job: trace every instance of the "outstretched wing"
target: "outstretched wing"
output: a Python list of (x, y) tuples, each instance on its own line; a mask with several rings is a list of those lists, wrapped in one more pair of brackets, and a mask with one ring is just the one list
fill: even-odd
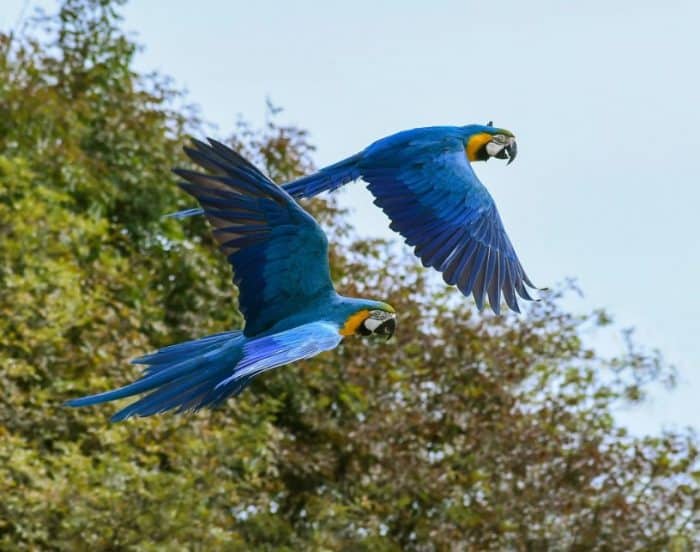
[(435, 143), (409, 143), (399, 150), (386, 155), (373, 155), (367, 150), (368, 158), (360, 163), (361, 174), (375, 198), (375, 202), (391, 219), (391, 228), (401, 234), (426, 266), (432, 267), (441, 272), (446, 283), (457, 286), (464, 295), (472, 294), (479, 309), (483, 308), (485, 294), (494, 312), (499, 313), (501, 293), (510, 309), (519, 312), (516, 293), (525, 299), (532, 300), (525, 286), (535, 287), (527, 276), (506, 233), (493, 199), (477, 177), (466, 157), (462, 142), (458, 140), (446, 140), (436, 147)]
[(210, 139), (208, 144), (194, 140), (194, 148), (185, 147), (185, 152), (197, 164), (210, 172), (206, 174), (183, 169), (173, 171), (187, 181), (180, 184), (182, 188), (196, 198), (214, 229), (213, 234), (234, 270), (234, 282), (240, 290), (239, 301), (240, 309), (246, 320), (245, 336), (253, 336), (270, 328), (278, 321), (294, 314), (301, 308), (333, 291), (328, 262), (327, 239), (315, 220), (299, 206), (293, 198), (241, 156), (221, 143)]

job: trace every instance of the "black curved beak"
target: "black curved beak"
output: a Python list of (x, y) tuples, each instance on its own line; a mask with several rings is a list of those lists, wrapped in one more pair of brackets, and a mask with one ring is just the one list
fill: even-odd
[(517, 143), (513, 138), (495, 157), (502, 159), (508, 159), (507, 165), (511, 164), (517, 155)]
[(508, 157), (507, 165), (511, 164), (517, 156), (517, 143), (514, 139), (510, 144), (508, 144), (504, 150)]
[(374, 333), (378, 335), (387, 336), (386, 340), (388, 341), (393, 335), (395, 331), (396, 327), (396, 319), (392, 317), (383, 322), (380, 326), (377, 327)]

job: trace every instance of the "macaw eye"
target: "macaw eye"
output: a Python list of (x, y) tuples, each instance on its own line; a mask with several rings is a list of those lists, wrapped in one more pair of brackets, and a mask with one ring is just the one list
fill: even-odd
[(384, 311), (378, 310), (374, 310), (369, 313), (369, 314), (368, 318), (371, 319), (383, 321), (394, 316), (390, 313)]
[(385, 336), (389, 339), (394, 333), (396, 326), (395, 314), (379, 310), (375, 310), (370, 312), (369, 316), (364, 321), (361, 327), (360, 335), (368, 335), (375, 334)]
[(505, 135), (497, 134), (498, 135), (494, 135), (492, 141), (497, 143), (498, 144), (506, 144), (507, 140), (506, 136)]
[(363, 324), (364, 328), (365, 328), (371, 332), (374, 332), (388, 320), (393, 319), (394, 315), (390, 313), (378, 310), (373, 310), (365, 320)]

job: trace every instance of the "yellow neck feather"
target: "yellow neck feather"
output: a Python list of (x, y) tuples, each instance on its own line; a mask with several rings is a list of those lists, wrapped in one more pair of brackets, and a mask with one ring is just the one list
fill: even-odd
[(348, 336), (353, 335), (369, 314), (369, 310), (363, 309), (352, 315), (347, 319), (344, 325), (340, 330), (339, 333), (344, 336)]
[(480, 133), (474, 135), (469, 138), (466, 149), (468, 159), (471, 163), (477, 159), (477, 152), (494, 137), (488, 133)]

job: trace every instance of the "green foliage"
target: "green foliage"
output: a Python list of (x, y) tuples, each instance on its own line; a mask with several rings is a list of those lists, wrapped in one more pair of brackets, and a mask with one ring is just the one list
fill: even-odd
[[(0, 38), (0, 426), (0, 549), (395, 550), (691, 550), (700, 547), (697, 518), (700, 502), (698, 443), (693, 435), (673, 434), (636, 439), (615, 425), (611, 412), (622, 401), (641, 399), (646, 385), (670, 374), (659, 357), (639, 349), (630, 337), (626, 354), (607, 360), (585, 345), (583, 336), (610, 321), (601, 311), (581, 318), (562, 311), (555, 293), (521, 317), (477, 314), (471, 306), (382, 241), (357, 240), (342, 211), (317, 200), (311, 207), (333, 236), (331, 262), (341, 292), (388, 300), (400, 314), (397, 338), (388, 344), (349, 339), (338, 351), (267, 374), (222, 409), (188, 416), (167, 415), (113, 425), (107, 421), (115, 406), (76, 410), (61, 406), (64, 399), (121, 385), (138, 376), (127, 360), (160, 346), (241, 325), (228, 267), (216, 250), (202, 220), (172, 221), (162, 215), (190, 205), (168, 171), (185, 160), (179, 152), (187, 132), (198, 133), (198, 120), (166, 79), (135, 74), (131, 65), (136, 46), (120, 30), (115, 1), (66, 0), (59, 14), (42, 20), (48, 40)], [(279, 180), (310, 171), (312, 147), (304, 131), (278, 125), (272, 108), (270, 123), (259, 132), (241, 122), (231, 141)]]

